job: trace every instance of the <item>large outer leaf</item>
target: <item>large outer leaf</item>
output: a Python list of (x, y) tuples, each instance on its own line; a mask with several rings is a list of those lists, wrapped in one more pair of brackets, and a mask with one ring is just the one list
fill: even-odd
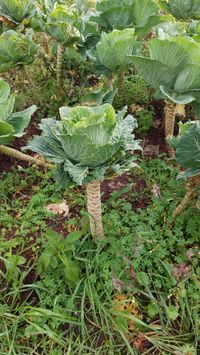
[(131, 59), (137, 70), (144, 79), (153, 87), (157, 89), (159, 89), (160, 85), (164, 85), (168, 86), (171, 82), (175, 81), (175, 77), (174, 77), (173, 73), (170, 72), (170, 68), (166, 65), (163, 64), (156, 60), (151, 59), (142, 57), (132, 56), (132, 58)]
[(145, 58), (134, 56), (133, 55), (132, 60), (136, 68), (146, 81), (160, 92), (161, 92), (169, 99), (176, 103), (185, 104), (189, 103), (195, 100), (200, 90), (200, 45), (194, 42), (194, 41), (179, 37), (172, 37), (169, 39), (162, 40), (158, 39), (154, 39), (149, 42), (150, 54), (151, 58)]
[(120, 70), (120, 69), (124, 70), (130, 61), (129, 57), (133, 52), (134, 47), (136, 38), (134, 29), (125, 29), (121, 31), (115, 30), (108, 34), (103, 32), (99, 42), (96, 47), (99, 59), (102, 64), (106, 67), (112, 71)]
[(34, 105), (27, 109), (23, 111), (17, 113), (13, 113), (14, 106), (15, 102), (15, 94), (10, 94), (10, 86), (4, 81), (0, 79), (0, 144), (7, 144), (11, 142), (15, 137), (20, 137), (24, 134), (24, 130), (28, 125), (32, 115), (36, 110), (36, 106)]
[(150, 18), (151, 17), (155, 15), (158, 11), (158, 7), (156, 3), (154, 1), (150, 0), (135, 0), (134, 5), (134, 24), (136, 28), (144, 27), (148, 22)]
[(187, 53), (189, 57), (189, 63), (200, 66), (199, 56), (200, 58), (200, 44), (196, 42), (190, 38), (181, 37), (179, 36), (174, 36), (176, 37), (171, 37), (170, 40), (171, 41), (180, 45)]
[(5, 121), (10, 117), (13, 111), (15, 103), (15, 94), (11, 94), (1, 105), (0, 103), (0, 120)]
[(60, 122), (59, 122), (54, 119), (43, 119), (39, 127), (43, 131), (43, 135), (41, 136), (36, 137), (27, 145), (26, 149), (29, 149), (34, 151), (44, 156), (48, 161), (59, 164), (60, 163), (64, 162), (66, 158), (66, 155), (62, 147), (62, 145), (59, 139), (59, 135), (61, 134), (61, 126)]
[(184, 105), (193, 102), (195, 100), (195, 96), (187, 92), (176, 92), (173, 90), (169, 90), (162, 85), (160, 87), (160, 91), (169, 99), (175, 103)]
[(8, 83), (1, 79), (0, 80), (0, 105), (5, 101), (7, 100), (10, 94), (10, 87)]
[(184, 69), (187, 64), (189, 63), (190, 59), (189, 55), (181, 45), (170, 40), (164, 40), (154, 39), (149, 42), (150, 54), (152, 59), (157, 60), (161, 63), (168, 66), (170, 70), (174, 70), (175, 74), (177, 74)]
[(29, 123), (30, 123), (31, 117), (37, 109), (38, 108), (34, 105), (32, 105), (32, 106), (25, 110), (12, 114), (7, 120), (7, 122), (11, 124), (13, 126), (15, 133), (15, 137), (20, 137), (24, 134), (24, 130), (28, 127)]
[(6, 122), (0, 121), (0, 144), (8, 144), (13, 138), (14, 134), (14, 130), (12, 126), (11, 124), (10, 126), (10, 124)]
[(198, 120), (197, 122), (193, 124), (183, 136), (179, 140), (176, 152), (176, 159), (183, 167), (187, 169), (185, 174), (181, 175), (183, 177), (189, 177), (194, 176), (200, 173), (200, 123)]
[(184, 92), (194, 90), (200, 90), (200, 66), (190, 65), (189, 65), (180, 73), (176, 80), (174, 90), (180, 92)]

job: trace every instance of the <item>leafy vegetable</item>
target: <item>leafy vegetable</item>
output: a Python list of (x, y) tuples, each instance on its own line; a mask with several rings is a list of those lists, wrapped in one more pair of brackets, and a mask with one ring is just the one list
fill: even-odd
[(34, 15), (35, 11), (34, 2), (36, 1), (32, 0), (1, 0), (0, 7), (0, 15), (17, 24), (21, 22), (25, 19), (29, 18)]
[(169, 39), (162, 40), (154, 39), (149, 42), (150, 58), (135, 56), (131, 58), (136, 68), (143, 78), (157, 90), (159, 94), (162, 94), (169, 99), (178, 104), (185, 104), (194, 101), (200, 88), (200, 67), (199, 63), (200, 49), (200, 45), (192, 40), (180, 37), (172, 37)]
[(108, 34), (104, 32), (102, 33), (101, 38), (96, 47), (99, 60), (105, 67), (112, 71), (115, 71), (120, 69), (124, 69), (130, 62), (129, 56), (131, 56), (133, 52), (136, 38), (134, 29), (125, 29), (121, 31), (115, 30)]
[(41, 18), (41, 28), (46, 32), (50, 34), (54, 39), (60, 43), (67, 45), (72, 44), (78, 40), (83, 39), (83, 37), (80, 31), (82, 31), (84, 27), (84, 24), (78, 12), (75, 8), (71, 7), (71, 8), (65, 5), (61, 4), (54, 3), (56, 4), (52, 7), (52, 11), (48, 12), (46, 17), (43, 21)]
[(179, 177), (185, 178), (189, 177), (193, 177), (200, 174), (200, 122), (198, 121), (189, 126), (188, 124), (188, 129), (185, 134), (181, 137), (178, 143), (176, 153), (176, 159), (180, 165), (181, 165), (187, 170), (183, 173), (179, 174)]
[(15, 94), (10, 94), (10, 85), (1, 79), (0, 80), (0, 144), (7, 144), (11, 142), (15, 137), (21, 137), (29, 123), (32, 115), (36, 110), (36, 106), (34, 105), (23, 111), (15, 113), (13, 113), (15, 101)]
[(86, 184), (96, 179), (102, 181), (107, 176), (114, 174), (120, 174), (138, 165), (134, 162), (136, 158), (132, 151), (141, 148), (138, 141), (135, 141), (132, 132), (137, 125), (135, 119), (129, 115), (124, 119), (123, 118), (126, 112), (126, 107), (116, 115), (114, 108), (108, 103), (98, 107), (77, 106), (73, 108), (67, 107), (60, 108), (61, 121), (57, 121), (53, 119), (43, 119), (41, 125), (42, 135), (33, 139), (26, 148), (30, 149), (41, 154), (50, 162), (56, 163), (58, 167), (57, 180), (62, 186), (66, 186), (71, 180), (79, 185)]
[(136, 28), (136, 32), (141, 35), (149, 31), (148, 30), (162, 21), (161, 17), (157, 15), (158, 11), (158, 7), (155, 1), (151, 0), (102, 0), (97, 2), (96, 8), (98, 12), (97, 16), (91, 18), (95, 21), (103, 28), (109, 31), (113, 29), (121, 29), (126, 28), (131, 26)]
[(175, 18), (180, 19), (186, 20), (191, 19), (191, 18), (196, 19), (200, 18), (200, 0), (161, 0), (160, 3), (161, 7), (167, 12), (172, 14)]
[(0, 72), (5, 72), (14, 67), (18, 65), (24, 65), (32, 63), (34, 59), (37, 50), (37, 46), (33, 42), (31, 38), (31, 32), (29, 31), (24, 35), (11, 30), (3, 33), (0, 37)]

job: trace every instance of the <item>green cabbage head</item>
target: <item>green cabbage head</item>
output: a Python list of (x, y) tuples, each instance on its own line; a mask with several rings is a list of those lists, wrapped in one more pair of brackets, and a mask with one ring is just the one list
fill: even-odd
[(24, 133), (24, 131), (27, 127), (30, 121), (32, 115), (36, 110), (36, 106), (34, 105), (23, 111), (15, 113), (14, 111), (15, 99), (15, 94), (10, 94), (10, 87), (8, 83), (0, 79), (0, 144), (8, 145), (15, 137), (21, 137)]
[(182, 37), (172, 37), (169, 39), (162, 40), (158, 39), (154, 39), (148, 42), (150, 57), (133, 56), (131, 59), (137, 70), (146, 81), (160, 94), (174, 102), (180, 104), (187, 104), (198, 98), (200, 90), (200, 44), (190, 39)]
[(82, 32), (84, 28), (84, 24), (77, 10), (73, 7), (68, 7), (65, 5), (55, 3), (53, 7), (51, 12), (48, 13), (46, 19), (41, 21), (41, 28), (57, 41), (65, 45), (69, 45), (75, 42), (83, 39)]
[(19, 65), (23, 65), (30, 64), (34, 61), (35, 55), (37, 51), (37, 46), (33, 42), (30, 35), (30, 31), (28, 31), (26, 35), (10, 30), (3, 33), (0, 37), (0, 73), (5, 72), (14, 67)]
[(123, 119), (127, 108), (116, 114), (114, 108), (109, 104), (105, 104), (97, 107), (77, 106), (72, 108), (63, 106), (60, 110), (61, 122), (54, 119), (43, 119), (41, 125), (42, 135), (33, 139), (26, 148), (30, 149), (44, 156), (46, 160), (52, 163), (56, 163), (58, 168), (57, 173), (57, 179), (60, 185), (66, 187), (69, 182), (72, 181), (79, 185), (85, 184), (95, 179), (102, 181), (107, 177), (116, 174), (121, 174), (136, 166), (135, 162), (136, 157), (133, 153), (134, 150), (141, 149), (139, 142), (135, 140), (132, 134), (133, 129), (137, 126), (135, 119), (129, 115)]
[(173, 15), (175, 18), (183, 20), (194, 19), (200, 19), (200, 0), (161, 0), (160, 3), (161, 8), (165, 10), (167, 12)]
[(0, 3), (0, 16), (3, 16), (13, 22), (17, 24), (28, 18), (29, 18), (34, 15), (35, 11), (34, 0), (1, 0)]
[(100, 26), (102, 28), (107, 31), (110, 31), (114, 29), (121, 29), (129, 27), (135, 27), (137, 35), (142, 35), (146, 33), (153, 27), (162, 21), (161, 16), (158, 16), (158, 6), (154, 0), (99, 0), (96, 6), (97, 12), (97, 16), (92, 18), (92, 20), (97, 22)]
[(109, 72), (116, 73), (120, 71), (124, 71), (131, 62), (130, 56), (135, 53), (136, 49), (136, 42), (135, 29), (131, 28), (129, 28), (122, 30), (114, 30), (109, 33), (103, 32), (99, 41), (96, 46), (96, 50), (92, 49), (87, 52), (89, 57), (92, 59), (97, 70), (103, 71), (102, 72), (107, 70)]

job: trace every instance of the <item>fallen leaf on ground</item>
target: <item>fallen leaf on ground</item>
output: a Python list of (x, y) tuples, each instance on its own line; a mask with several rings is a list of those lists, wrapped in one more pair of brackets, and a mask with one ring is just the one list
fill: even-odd
[(153, 122), (152, 126), (155, 128), (157, 128), (161, 126), (161, 121), (159, 119), (155, 119)]
[(144, 149), (144, 155), (147, 156), (147, 155), (150, 156), (157, 156), (159, 153), (159, 145), (147, 145)]
[(154, 196), (159, 199), (161, 198), (161, 194), (160, 189), (156, 182), (155, 181), (152, 185), (152, 187), (151, 191)]
[(60, 203), (56, 204), (51, 204), (46, 207), (46, 210), (49, 211), (50, 211), (56, 215), (61, 215), (62, 213), (64, 217), (67, 217), (69, 214), (69, 208), (67, 204), (66, 205), (66, 200), (64, 200), (59, 204)]

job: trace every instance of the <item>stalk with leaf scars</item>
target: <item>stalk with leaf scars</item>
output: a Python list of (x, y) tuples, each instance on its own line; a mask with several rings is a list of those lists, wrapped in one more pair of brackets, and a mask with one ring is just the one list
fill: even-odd
[(89, 0), (87, 1), (88, 7), (88, 9), (91, 10), (95, 10), (96, 8), (96, 2), (98, 1), (94, 0)]
[(104, 237), (103, 225), (102, 221), (101, 202), (100, 181), (96, 180), (92, 181), (86, 185), (87, 201), (87, 208), (89, 216), (91, 233), (93, 237), (98, 236)]
[(125, 83), (124, 71), (120, 71), (118, 74), (118, 83), (117, 87), (118, 85), (118, 91), (120, 96), (121, 94), (122, 98), (124, 94), (124, 81)]
[(84, 27), (83, 21), (77, 9), (73, 6), (70, 7), (64, 4), (58, 4), (56, 1), (51, 8), (47, 9), (47, 16), (41, 16), (40, 23), (41, 29), (49, 35), (58, 42), (57, 57), (57, 85), (59, 89), (62, 84), (62, 67), (64, 58), (65, 48), (72, 46), (76, 43), (81, 42), (83, 36), (80, 31), (82, 31)]
[(199, 121), (195, 122), (190, 122), (186, 124), (181, 125), (181, 129), (180, 129), (183, 133), (180, 137), (176, 149), (176, 159), (178, 163), (186, 169), (183, 173), (179, 174), (178, 178), (187, 178), (190, 180), (187, 184), (187, 192), (185, 196), (181, 202), (177, 207), (173, 213), (173, 217), (175, 217), (180, 214), (181, 214), (183, 210), (187, 208), (198, 195), (198, 189), (200, 185), (200, 149), (199, 151), (200, 143), (200, 122)]
[(59, 45), (58, 43), (57, 52), (57, 86), (60, 87), (62, 83), (62, 68), (64, 57), (65, 47), (61, 42)]
[(43, 119), (40, 128), (43, 134), (39, 137), (35, 137), (28, 145), (26, 149), (30, 149), (44, 156), (47, 161), (57, 164), (57, 181), (63, 187), (67, 187), (70, 182), (86, 186), (87, 204), (90, 226), (90, 230), (93, 238), (104, 237), (101, 206), (100, 182), (112, 175), (119, 175), (137, 166), (135, 162), (136, 158), (132, 151), (141, 149), (139, 142), (135, 140), (132, 133), (134, 128), (137, 127), (136, 121), (133, 117), (129, 115), (123, 119), (126, 112), (126, 107), (116, 115), (114, 108), (109, 104), (105, 104), (97, 107), (80, 106), (74, 107), (62, 107), (60, 110), (61, 122), (53, 119)]
[[(164, 114), (165, 124), (165, 133), (166, 141), (167, 141), (173, 137), (174, 133), (175, 122), (176, 112), (176, 104), (167, 100), (165, 102)], [(174, 149), (170, 146), (168, 144), (168, 154), (170, 158), (174, 158), (175, 154)]]
[(24, 161), (31, 164), (35, 164), (42, 167), (49, 167), (50, 165), (44, 161), (42, 160), (40, 160), (29, 155), (23, 153), (17, 150), (10, 147), (4, 145), (0, 145), (0, 153), (5, 154), (5, 155), (10, 157), (11, 158)]
[(200, 176), (196, 176), (198, 177), (191, 178), (186, 187), (187, 188), (187, 192), (184, 197), (180, 204), (178, 205), (173, 213), (173, 217), (175, 217), (179, 215), (188, 207), (189, 207), (193, 200), (198, 196), (198, 192), (197, 190), (200, 184)]

